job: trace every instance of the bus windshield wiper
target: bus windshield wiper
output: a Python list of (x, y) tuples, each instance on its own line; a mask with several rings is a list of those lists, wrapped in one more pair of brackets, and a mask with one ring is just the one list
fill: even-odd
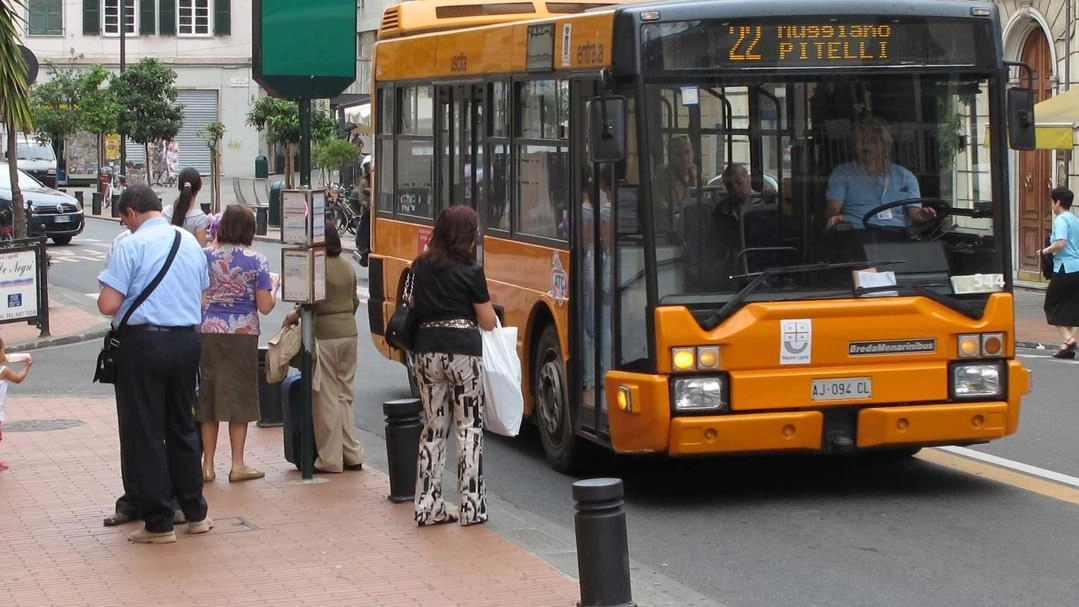
[(834, 263), (824, 262), (810, 264), (770, 267), (756, 274), (746, 274), (734, 276), (731, 278), (746, 278), (750, 276), (754, 276), (753, 280), (740, 290), (717, 311), (713, 315), (701, 322), (701, 326), (706, 330), (711, 330), (716, 327), (739, 307), (746, 298), (770, 277), (789, 274), (805, 273), (824, 270), (865, 268), (901, 264), (906, 260), (864, 261)]

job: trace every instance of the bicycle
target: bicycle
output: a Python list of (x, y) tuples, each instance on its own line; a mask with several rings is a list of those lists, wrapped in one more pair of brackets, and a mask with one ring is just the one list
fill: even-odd
[(327, 189), (327, 212), (331, 217), (335, 226), (340, 234), (348, 233), (355, 234), (364, 211), (363, 209), (357, 210), (357, 205), (353, 205), (353, 199), (345, 194), (345, 189), (333, 182)]

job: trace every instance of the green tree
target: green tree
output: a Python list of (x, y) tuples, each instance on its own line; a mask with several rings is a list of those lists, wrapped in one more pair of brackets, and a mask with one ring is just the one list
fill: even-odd
[(30, 110), (27, 68), (18, 43), (20, 31), (24, 22), (22, 16), (27, 9), (21, 0), (0, 0), (0, 119), (6, 127), (9, 177), (11, 182), (14, 231), (15, 238), (25, 238), (27, 226), (23, 197), (18, 182), (16, 145), (18, 132), (32, 133), (33, 122)]
[(106, 85), (110, 74), (99, 63), (88, 68), (59, 66), (52, 62), (46, 62), (47, 81), (36, 84), (31, 88), (31, 110), (38, 139), (51, 141), (62, 168), (66, 168), (66, 140), (78, 131), (86, 131), (102, 135), (115, 131), (119, 108)]
[[(293, 187), (292, 175), (294, 171), (292, 160), (300, 140), (299, 108), (298, 103), (292, 100), (269, 97), (259, 98), (247, 115), (246, 124), (264, 132), (267, 142), (284, 147), (285, 159), (285, 180), (287, 189)], [(324, 110), (312, 108), (311, 128), (313, 141), (319, 141), (332, 136), (335, 130), (335, 123)]]
[(215, 122), (208, 125), (201, 130), (200, 134), (206, 142), (211, 154), (211, 203), (215, 213), (219, 208), (220, 202), (220, 142), (224, 135), (226, 128), (224, 124), (220, 122)]
[(145, 151), (147, 183), (152, 183), (152, 164), (148, 146), (151, 142), (173, 140), (182, 125), (182, 105), (176, 103), (177, 93), (175, 86), (176, 74), (172, 69), (153, 58), (147, 57), (127, 67), (125, 71), (112, 79), (110, 86), (120, 107), (118, 118), (118, 132), (143, 146)]
[(359, 160), (359, 149), (348, 140), (335, 137), (330, 137), (316, 143), (312, 151), (313, 164), (327, 174), (335, 170), (343, 172)]

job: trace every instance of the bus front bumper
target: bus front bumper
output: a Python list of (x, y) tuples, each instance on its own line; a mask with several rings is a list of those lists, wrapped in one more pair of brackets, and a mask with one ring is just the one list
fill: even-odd
[[(676, 417), (671, 419), (668, 453), (673, 456), (802, 450), (818, 451), (823, 449), (826, 437), (825, 416), (822, 411), (795, 411), (691, 417)], [(860, 448), (980, 442), (1000, 438), (1007, 434), (1008, 403), (1004, 401), (971, 403), (948, 403), (910, 406), (863, 408), (857, 414), (856, 446)]]

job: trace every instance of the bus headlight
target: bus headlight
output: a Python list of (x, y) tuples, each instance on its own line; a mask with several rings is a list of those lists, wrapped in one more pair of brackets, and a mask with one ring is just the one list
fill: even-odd
[(1003, 392), (1003, 374), (1001, 365), (997, 363), (975, 363), (971, 364), (960, 364), (952, 366), (952, 398), (1001, 397)]
[(727, 378), (723, 376), (700, 376), (674, 379), (672, 383), (672, 390), (674, 410), (678, 412), (722, 411), (728, 408)]

